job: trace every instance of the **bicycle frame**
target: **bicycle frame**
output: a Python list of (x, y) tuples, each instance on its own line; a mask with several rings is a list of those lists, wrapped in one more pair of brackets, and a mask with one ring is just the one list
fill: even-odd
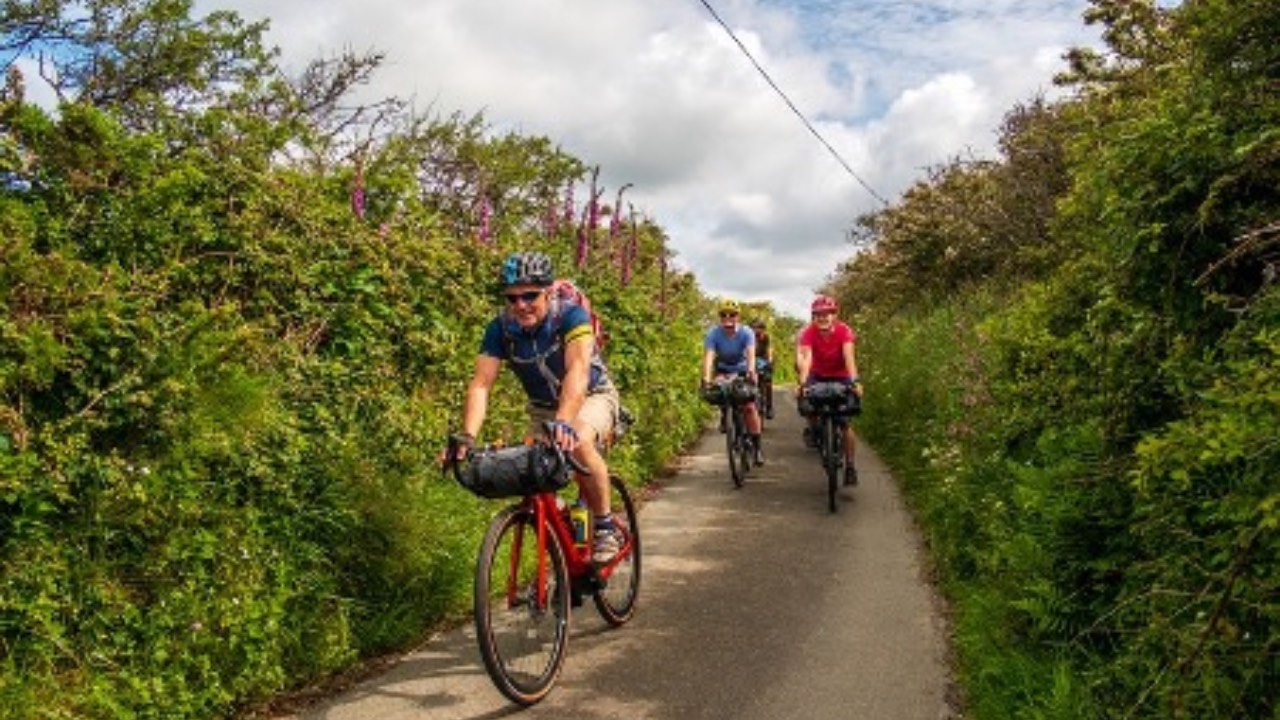
[[(537, 546), (537, 607), (541, 609), (547, 606), (547, 575), (549, 558), (547, 532), (554, 532), (563, 548), (569, 550), (565, 555), (567, 569), (571, 580), (586, 578), (603, 583), (611, 576), (615, 567), (631, 554), (633, 543), (630, 528), (620, 528), (626, 540), (615, 557), (604, 565), (598, 565), (591, 560), (591, 547), (579, 548), (574, 543), (572, 527), (566, 522), (556, 502), (557, 495), (552, 493), (541, 493), (524, 498), (519, 504), (525, 511), (533, 514)], [(510, 561), (506, 592), (506, 599), (509, 604), (516, 604), (519, 569), (517, 565), (524, 538), (522, 533), (517, 536)]]

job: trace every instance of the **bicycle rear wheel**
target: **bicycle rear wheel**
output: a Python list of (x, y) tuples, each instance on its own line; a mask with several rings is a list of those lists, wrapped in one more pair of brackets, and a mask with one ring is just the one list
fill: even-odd
[(477, 565), (474, 590), (474, 615), (478, 645), (486, 670), (501, 693), (517, 704), (527, 706), (537, 703), (551, 690), (566, 657), (570, 606), (570, 585), (564, 552), (555, 533), (547, 528), (545, 572), (539, 581), (537, 531), (534, 512), (525, 506), (512, 506), (502, 511), (491, 523), (483, 541)]
[(633, 500), (623, 480), (616, 475), (610, 477), (611, 494), (610, 505), (615, 522), (627, 537), (627, 543), (619, 554), (619, 559), (611, 561), (600, 570), (604, 586), (593, 595), (593, 601), (602, 618), (612, 626), (619, 626), (629, 621), (634, 614), (641, 578), (641, 539), (637, 513)]

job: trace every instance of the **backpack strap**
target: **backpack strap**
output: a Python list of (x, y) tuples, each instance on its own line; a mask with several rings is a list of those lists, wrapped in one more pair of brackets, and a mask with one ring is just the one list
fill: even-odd
[(546, 321), (549, 325), (552, 341), (546, 349), (536, 353), (530, 358), (518, 358), (515, 353), (515, 336), (512, 326), (516, 323), (509, 311), (504, 309), (499, 315), (499, 325), (502, 330), (508, 363), (519, 365), (535, 365), (538, 371), (550, 388), (553, 396), (558, 400), (561, 382), (547, 365), (546, 360), (566, 343), (561, 326), (564, 308), (558, 298), (552, 295)]

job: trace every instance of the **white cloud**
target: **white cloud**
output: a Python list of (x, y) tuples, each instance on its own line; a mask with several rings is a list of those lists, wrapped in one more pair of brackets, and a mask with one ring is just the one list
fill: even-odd
[[(706, 290), (750, 300), (768, 299), (783, 310), (803, 315), (813, 290), (853, 251), (844, 238), (855, 217), (880, 204), (803, 125), (700, 3), (541, 0), (201, 0), (196, 12), (228, 7), (251, 19), (271, 18), (272, 36), (290, 66), (347, 48), (383, 50), (389, 58), (368, 93), (416, 98), (443, 113), (481, 111), (495, 128), (545, 136), (589, 164), (600, 166), (607, 197), (624, 183), (635, 183), (626, 198), (669, 230), (679, 264), (695, 273)], [(1079, 19), (1087, 0), (720, 0), (712, 5), (765, 70), (863, 181), (890, 201), (929, 167), (966, 152), (991, 153), (1003, 112), (1049, 86), (1064, 48), (1090, 38)]]
[(44, 108), (54, 108), (57, 104), (57, 97), (53, 88), (40, 75), (41, 69), (37, 61), (25, 57), (16, 59), (15, 64), (22, 75), (25, 89), (24, 94), (26, 101)]

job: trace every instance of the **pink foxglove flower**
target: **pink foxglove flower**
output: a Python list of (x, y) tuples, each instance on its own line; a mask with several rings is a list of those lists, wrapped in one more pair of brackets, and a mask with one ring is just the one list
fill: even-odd
[(573, 181), (567, 183), (565, 190), (563, 210), (563, 222), (566, 224), (572, 223), (575, 216), (574, 200)]
[(351, 192), (351, 206), (353, 214), (360, 220), (364, 220), (366, 207), (366, 196), (364, 184), (363, 172), (358, 170), (353, 181), (353, 186)]
[(559, 214), (558, 209), (552, 204), (547, 207), (543, 217), (543, 231), (545, 236), (549, 237), (553, 237), (558, 230), (559, 220)]
[(624, 287), (629, 285), (632, 275), (632, 268), (637, 252), (637, 244), (638, 232), (633, 209), (630, 215), (630, 235), (626, 245), (622, 253), (622, 284)]
[(632, 185), (629, 183), (618, 189), (612, 213), (609, 231), (610, 239), (612, 241), (616, 240), (621, 230), (622, 221), (621, 206), (623, 193)]
[(576, 239), (577, 241), (575, 255), (575, 263), (576, 267), (581, 268), (585, 267), (588, 258), (589, 250), (589, 233), (584, 223), (578, 226)]
[(492, 244), (492, 230), (491, 226), (492, 208), (489, 198), (486, 195), (482, 200), (480, 211), (480, 221), (478, 239), (479, 243), (483, 245), (488, 245)]
[(591, 186), (590, 199), (588, 209), (588, 230), (593, 234), (599, 224), (600, 209), (599, 204), (599, 197), (603, 193), (603, 189), (597, 190), (597, 180), (599, 172), (598, 166), (593, 172)]

